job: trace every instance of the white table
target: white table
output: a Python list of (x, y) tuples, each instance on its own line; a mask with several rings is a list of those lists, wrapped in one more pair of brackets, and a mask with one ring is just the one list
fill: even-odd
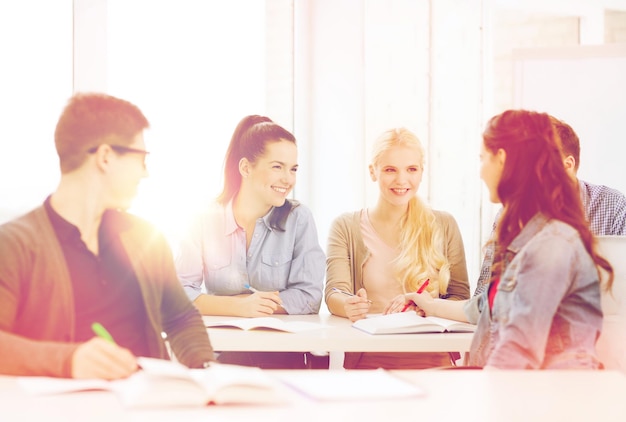
[[(322, 324), (325, 328), (295, 333), (264, 330), (244, 330), (233, 328), (208, 328), (210, 339), (215, 351), (235, 351), (330, 352), (330, 369), (338, 369), (343, 366), (343, 352), (468, 352), (473, 333), (432, 333), (381, 335), (371, 335), (354, 328), (348, 319), (328, 314), (317, 314), (315, 315), (272, 315), (278, 319), (307, 321)], [(237, 319), (236, 317), (213, 316), (203, 316), (204, 322)]]
[[(258, 406), (210, 406), (198, 408), (181, 408), (133, 410), (123, 408), (113, 393), (96, 391), (47, 396), (31, 396), (19, 390), (13, 377), (0, 376), (0, 418), (3, 422), (24, 421), (113, 421), (117, 422), (136, 421), (165, 422), (186, 421), (295, 421), (299, 422), (368, 421), (453, 421), (457, 422), (524, 421), (582, 421), (623, 422), (626, 418), (626, 376), (620, 372), (604, 371), (486, 371), (464, 370), (391, 371), (425, 389), (426, 395), (409, 399), (345, 401), (341, 402), (316, 402), (285, 388), (285, 392), (291, 400), (286, 404)], [(298, 376), (302, 371), (267, 371), (283, 376)], [(328, 376), (328, 383), (332, 383), (336, 371), (321, 371)]]

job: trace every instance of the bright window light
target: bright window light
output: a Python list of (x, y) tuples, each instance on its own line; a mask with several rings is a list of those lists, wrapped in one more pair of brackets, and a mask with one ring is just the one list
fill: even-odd
[(179, 235), (191, 216), (219, 194), (222, 182), (222, 162), (232, 132), (241, 118), (249, 114), (264, 114), (266, 101), (265, 67), (265, 2), (256, 0), (217, 1), (195, 0), (163, 1), (147, 0), (109, 0), (107, 30), (107, 78), (108, 92), (137, 104), (152, 124), (146, 135), (147, 148), (151, 151), (148, 167), (151, 176), (143, 181), (131, 211), (153, 222), (171, 238)]
[(0, 1), (0, 56), (3, 64), (0, 69), (0, 195), (0, 223), (10, 220), (43, 203), (44, 199), (56, 188), (60, 174), (53, 136), (56, 122), (67, 100), (72, 94), (72, 0), (52, 1), (44, 0)]

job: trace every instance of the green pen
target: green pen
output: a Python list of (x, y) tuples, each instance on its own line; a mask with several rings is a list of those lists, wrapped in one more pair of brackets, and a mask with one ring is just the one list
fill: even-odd
[(115, 344), (115, 342), (113, 338), (109, 332), (105, 329), (103, 325), (97, 322), (94, 322), (91, 327), (94, 333), (101, 338), (102, 338), (114, 344)]

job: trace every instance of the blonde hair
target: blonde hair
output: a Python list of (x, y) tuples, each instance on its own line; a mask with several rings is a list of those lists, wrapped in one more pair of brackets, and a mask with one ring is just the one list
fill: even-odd
[[(426, 290), (435, 295), (445, 295), (450, 278), (450, 265), (444, 253), (444, 240), (443, 231), (432, 209), (416, 195), (409, 201), (407, 210), (401, 220), (400, 255), (392, 262), (394, 274), (401, 284), (405, 292), (414, 292), (427, 279), (431, 280)], [(372, 154), (372, 166), (376, 168), (382, 154), (392, 148), (399, 146), (405, 146), (417, 149), (420, 156), (420, 165), (423, 170), (425, 151), (417, 136), (405, 128), (396, 128), (384, 132), (374, 143)]]

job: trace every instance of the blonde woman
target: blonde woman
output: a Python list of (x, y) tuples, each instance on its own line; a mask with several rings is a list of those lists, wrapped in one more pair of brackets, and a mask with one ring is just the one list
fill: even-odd
[[(325, 299), (331, 313), (355, 321), (366, 317), (367, 313), (398, 312), (402, 309), (388, 309), (396, 296), (416, 291), (429, 279), (426, 290), (434, 297), (458, 300), (469, 298), (469, 288), (463, 241), (456, 221), (449, 213), (433, 210), (416, 195), (421, 181), (424, 168), (424, 149), (415, 135), (406, 128), (388, 130), (375, 141), (369, 172), (372, 181), (378, 184), (380, 192), (375, 206), (339, 216), (332, 224), (328, 242)], [(451, 364), (449, 353), (347, 353), (344, 366), (348, 368), (424, 368)]]

